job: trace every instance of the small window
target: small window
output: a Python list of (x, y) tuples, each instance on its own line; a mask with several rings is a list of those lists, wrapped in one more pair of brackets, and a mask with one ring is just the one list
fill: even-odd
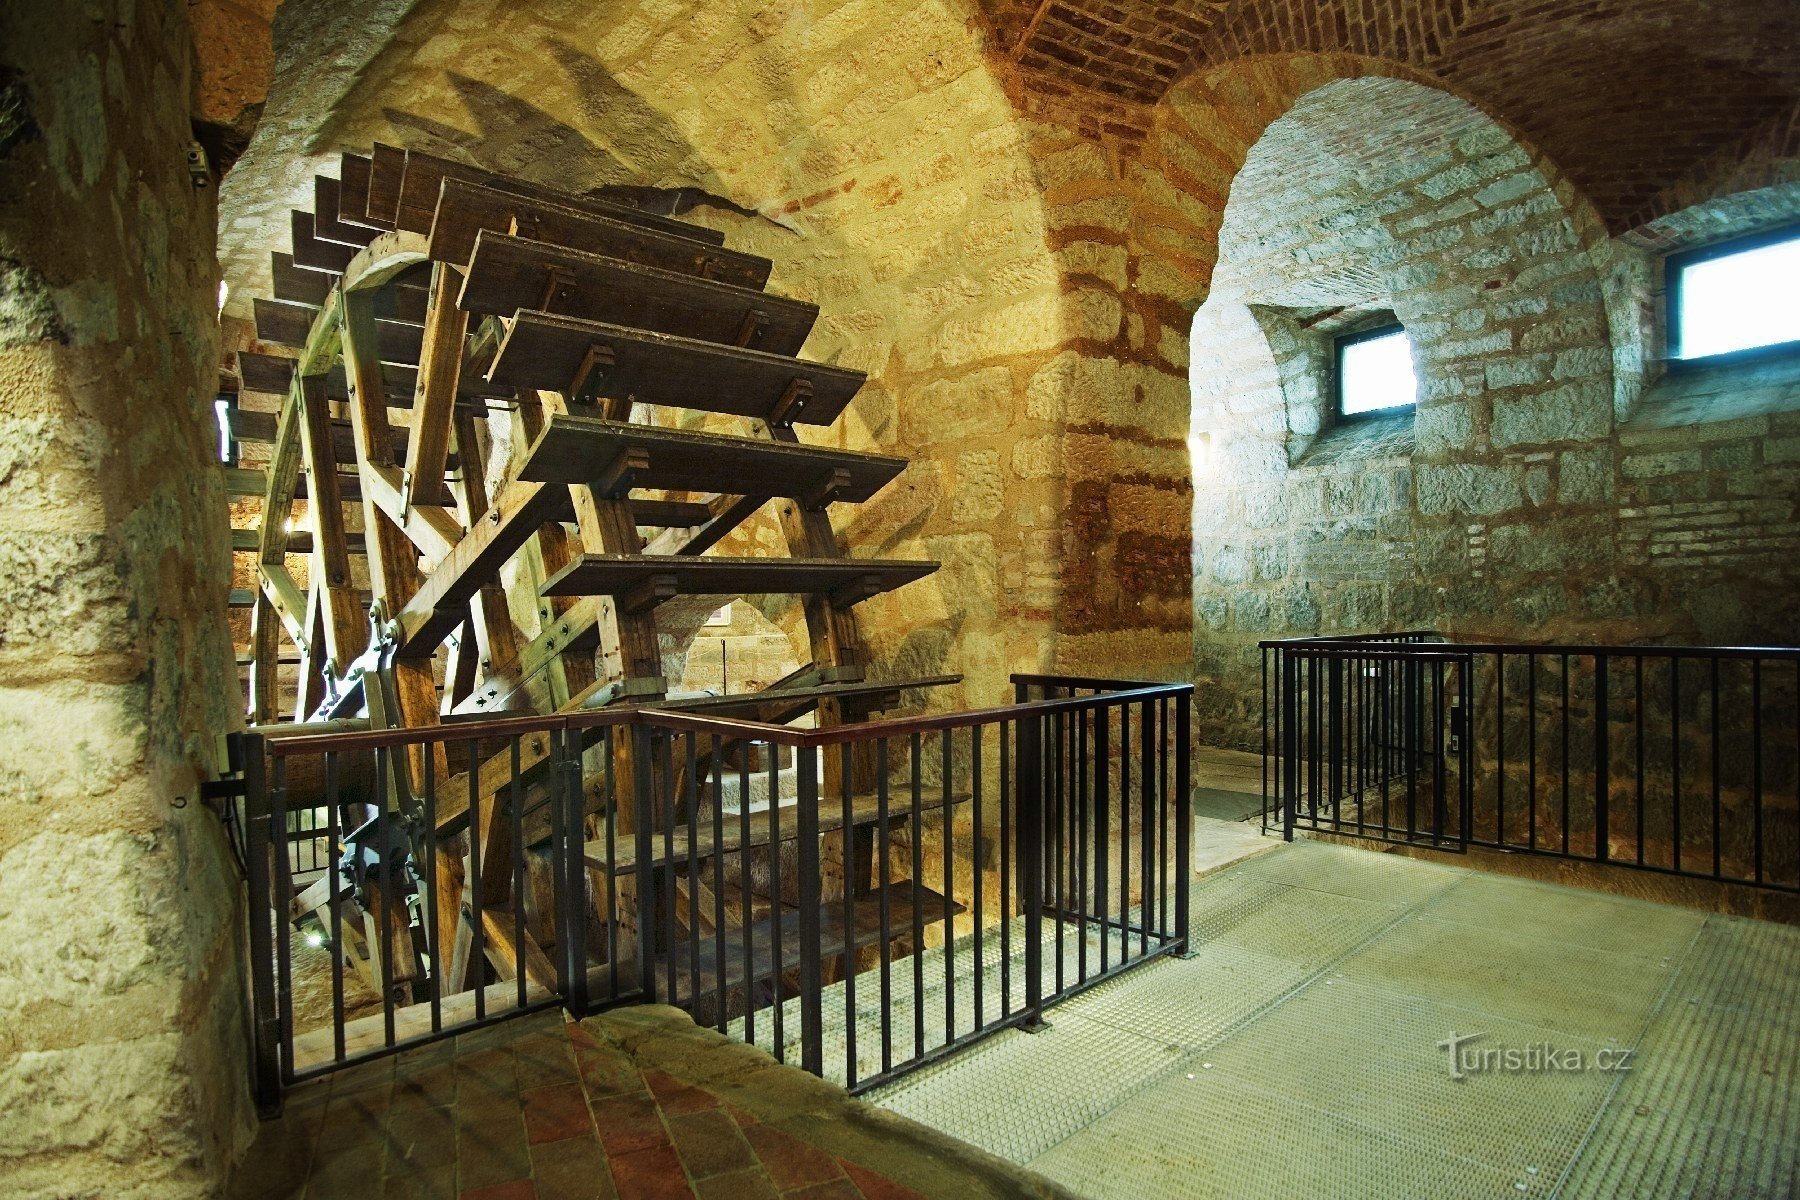
[(1401, 325), (1395, 324), (1339, 337), (1336, 341), (1336, 413), (1342, 419), (1397, 410), (1416, 404), (1417, 387), (1409, 336)]
[(1691, 361), (1750, 351), (1773, 352), (1800, 349), (1800, 227), (1784, 229), (1669, 256), (1668, 263), (1669, 342), (1670, 358)]
[(219, 435), (218, 453), (221, 462), (228, 466), (235, 466), (237, 462), (237, 441), (232, 435), (232, 415), (236, 408), (235, 396), (220, 393), (215, 400), (215, 412)]

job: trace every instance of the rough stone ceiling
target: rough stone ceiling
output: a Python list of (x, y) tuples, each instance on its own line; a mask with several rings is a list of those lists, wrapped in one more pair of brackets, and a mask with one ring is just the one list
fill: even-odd
[(1711, 156), (1771, 127), (1800, 125), (1800, 5), (1790, 0), (1364, 0), (1171, 0), (1161, 3), (1094, 0), (982, 0), (997, 50), (1030, 82), (1083, 89), (1117, 101), (1153, 105), (1180, 76), (1242, 56), (1298, 51), (1347, 52), (1400, 62), (1443, 76), (1495, 116), (1516, 126), (1581, 186), (1615, 230), (1643, 220), (1652, 201)]

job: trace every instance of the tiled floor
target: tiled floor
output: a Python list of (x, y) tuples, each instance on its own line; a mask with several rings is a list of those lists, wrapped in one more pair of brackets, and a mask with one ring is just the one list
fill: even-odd
[[(1047, 1033), (1006, 1032), (870, 1094), (869, 1099), (1020, 1163), (1088, 1197), (1697, 1196), (1744, 1198), (1800, 1196), (1800, 929), (1325, 844), (1300, 842), (1249, 858), (1195, 881), (1190, 931), (1195, 957), (1158, 961), (1053, 1008)], [(1446, 1039), (1469, 1034), (1468, 1052), (1519, 1050), (1519, 1060), (1452, 1078)]]
[(683, 1198), (826, 1200), (905, 1200), (918, 1197), (1059, 1196), (1059, 1190), (997, 1160), (845, 1097), (839, 1090), (693, 1025), (675, 1010), (639, 1007), (572, 1025), (556, 1012), (521, 1019), (360, 1066), (292, 1090), (281, 1117), (266, 1124), (228, 1194), (241, 1200), (440, 1197), (479, 1200)]

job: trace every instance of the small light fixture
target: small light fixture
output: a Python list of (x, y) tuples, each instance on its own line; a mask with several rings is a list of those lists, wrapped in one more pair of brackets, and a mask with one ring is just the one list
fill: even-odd
[(323, 947), (326, 941), (324, 931), (316, 926), (308, 928), (304, 935), (304, 940), (308, 946), (316, 948)]
[(217, 295), (217, 305), (218, 313), (222, 315), (222, 312), (227, 302), (229, 294), (229, 286), (228, 281), (221, 279), (219, 283)]

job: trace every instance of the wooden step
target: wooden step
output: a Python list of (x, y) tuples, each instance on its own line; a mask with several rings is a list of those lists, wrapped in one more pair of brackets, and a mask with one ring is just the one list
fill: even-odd
[[(267, 477), (263, 469), (221, 466), (225, 476), (225, 490), (228, 499), (263, 498), (267, 496)], [(337, 480), (341, 499), (345, 502), (355, 502), (361, 500), (360, 481), (358, 475), (340, 473)], [(303, 472), (298, 478), (294, 494), (296, 499), (308, 499), (307, 477)]]
[(953, 685), (962, 681), (962, 675), (951, 675), (897, 680), (823, 684), (807, 687), (773, 687), (757, 692), (656, 701), (651, 707), (686, 712), (695, 712), (774, 724), (786, 724), (814, 710), (821, 701), (831, 700), (859, 713), (877, 712), (899, 705), (902, 691)]
[[(289, 302), (256, 298), (252, 303), (258, 341), (303, 348), (320, 310), (316, 307)], [(383, 362), (415, 366), (419, 363), (422, 346), (422, 329), (419, 323), (395, 321), (376, 316), (378, 354)]]
[[(397, 198), (395, 229), (423, 233), (430, 232), (444, 180), (451, 179), (573, 209), (716, 247), (724, 242), (723, 233), (615, 202), (584, 198), (416, 150), (406, 150)], [(376, 145), (377, 155), (385, 158), (393, 149)]]
[(391, 222), (383, 223), (372, 218), (367, 214), (369, 184), (372, 164), (370, 158), (345, 151), (340, 157), (338, 218), (340, 222), (357, 224), (378, 232), (393, 228)]
[[(723, 813), (723, 838), (715, 841), (710, 812), (698, 815), (693, 859), (706, 860), (716, 853), (734, 854), (746, 848), (763, 848), (778, 840), (785, 843), (797, 841), (799, 820), (795, 805), (780, 808), (780, 837), (776, 839), (772, 830), (773, 822), (767, 809), (749, 814), (750, 838), (745, 842), (740, 813)], [(686, 822), (678, 819), (674, 830), (652, 832), (651, 867), (685, 866), (689, 861), (689, 832)], [(614, 839), (611, 874), (628, 874), (637, 868), (635, 834), (617, 834)], [(876, 795), (852, 798), (851, 825), (858, 827), (876, 825), (880, 819), (880, 799)], [(822, 796), (819, 805), (819, 832), (828, 834), (844, 827), (841, 798)], [(604, 874), (609, 871), (605, 831), (584, 843), (584, 861), (591, 870)], [(890, 824), (914, 815), (910, 797), (894, 789), (888, 799), (888, 820)], [(941, 810), (945, 806), (941, 788), (934, 797), (927, 788), (918, 811), (921, 815)], [(969, 803), (969, 793), (955, 793), (949, 798), (952, 805)], [(726, 767), (724, 777), (739, 778), (736, 770)]]
[(470, 313), (511, 317), (520, 309), (549, 311), (561, 315), (788, 355), (798, 353), (818, 316), (817, 306), (751, 289), (569, 248), (483, 230), (478, 236), (458, 304)]
[(608, 480), (616, 491), (643, 488), (800, 498), (813, 509), (830, 502), (865, 503), (906, 468), (906, 460), (888, 456), (618, 422), (560, 414), (552, 418), (531, 447), (518, 475), (525, 480), (577, 484)]
[[(286, 397), (291, 383), (295, 360), (287, 357), (240, 350), (237, 354), (242, 390)], [(382, 362), (381, 369), (387, 403), (390, 407), (409, 408), (414, 404), (418, 367), (409, 364)], [(507, 389), (494, 386), (473, 373), (465, 373), (459, 381), (458, 401), (484, 407), (489, 398), (511, 399), (513, 394)], [(326, 374), (326, 397), (330, 402), (343, 403), (350, 397), (343, 365), (333, 364)]]
[(276, 299), (318, 307), (323, 305), (335, 284), (336, 276), (329, 272), (304, 267), (296, 263), (292, 255), (279, 252), (271, 252), (271, 272), (274, 295)]
[[(435, 1028), (452, 1029), (461, 1024), (473, 1027), (476, 1019), (476, 992), (471, 990), (445, 995), (435, 1007), (430, 1001), (399, 1006), (394, 1009), (394, 1045), (432, 1039)], [(293, 1068), (299, 1072), (336, 1062), (334, 1026), (328, 1021), (320, 1027), (293, 1035)], [(380, 1010), (344, 1023), (346, 1060), (379, 1051), (388, 1045), (386, 1013)], [(482, 990), (483, 1010), (491, 1018), (517, 1007), (519, 982), (515, 979), (487, 984)], [(527, 1006), (547, 1003), (554, 997), (541, 984), (527, 979)]]
[[(236, 441), (272, 444), (276, 438), (279, 418), (277, 414), (236, 408), (228, 410), (227, 427), (231, 437)], [(335, 461), (341, 465), (357, 464), (353, 433), (350, 422), (344, 419), (334, 419), (331, 423)], [(392, 427), (395, 454), (403, 458), (412, 432), (407, 426), (397, 425)], [(460, 465), (456, 453), (446, 454), (446, 470), (458, 470)]]
[(340, 219), (341, 192), (339, 180), (324, 176), (314, 176), (314, 234), (321, 239), (347, 245), (359, 250), (368, 246), (380, 232), (366, 225), (349, 223)]
[(768, 593), (825, 594), (834, 607), (843, 608), (932, 574), (940, 564), (931, 561), (794, 558), (749, 558), (666, 555), (589, 555), (582, 556), (554, 575), (541, 590), (545, 596), (615, 596), (625, 612), (646, 610), (678, 595), (736, 596)]
[(702, 243), (559, 204), (448, 178), (443, 185), (430, 235), (430, 258), (462, 266), (469, 261), (478, 234), (483, 230), (520, 236), (667, 270), (709, 278), (747, 288), (760, 289), (766, 281), (771, 267), (769, 260)]
[[(487, 378), (496, 385), (570, 392), (571, 398), (630, 397), (644, 403), (740, 415), (782, 424), (831, 425), (864, 383), (863, 372), (761, 352), (539, 312), (521, 312), (512, 323)], [(583, 374), (596, 355), (611, 355), (611, 365)]]
[[(660, 989), (672, 968), (675, 976), (675, 997), (658, 999), (679, 1005), (718, 994), (721, 986), (727, 991), (772, 981), (778, 975), (798, 971), (801, 957), (800, 914), (797, 909), (784, 909), (779, 915), (749, 925), (753, 958), (747, 962), (743, 955), (744, 929), (729, 929), (724, 932), (725, 957), (717, 959), (718, 936), (704, 932), (692, 941), (674, 941), (658, 953), (655, 970)], [(855, 896), (850, 927), (846, 929), (843, 900), (826, 900), (819, 912), (821, 958), (827, 962), (840, 962), (847, 947), (858, 950), (881, 943), (880, 888)], [(914, 881), (900, 880), (887, 886), (890, 939), (910, 937), (916, 912), (919, 925), (928, 928), (964, 911), (963, 906)], [(619, 967), (620, 979), (638, 979), (636, 961), (626, 960)], [(780, 959), (775, 959), (777, 922), (780, 930)], [(691, 975), (696, 952), (699, 960), (699, 976)], [(702, 916), (710, 915), (710, 909), (702, 905)]]
[(303, 210), (292, 210), (290, 214), (292, 253), (295, 263), (300, 266), (340, 275), (358, 252), (356, 248), (320, 239), (316, 236), (314, 214)]

